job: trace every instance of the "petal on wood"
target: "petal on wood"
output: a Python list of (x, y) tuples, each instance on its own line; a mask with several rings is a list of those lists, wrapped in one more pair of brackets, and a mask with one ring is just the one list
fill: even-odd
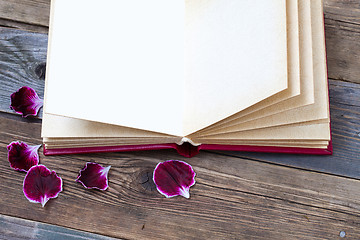
[(56, 198), (62, 190), (62, 178), (58, 177), (55, 171), (51, 171), (43, 165), (36, 165), (29, 169), (25, 177), (23, 184), (23, 191), (25, 196), (30, 202), (41, 203), (43, 207), (44, 207), (48, 200), (52, 198)]
[(81, 183), (85, 188), (89, 189), (93, 189), (106, 190), (108, 187), (108, 173), (110, 169), (111, 166), (106, 167), (102, 167), (102, 166), (96, 163), (94, 163), (88, 162), (82, 170), (80, 170), (79, 175), (76, 180), (76, 181)]
[(196, 174), (193, 169), (190, 165), (182, 161), (174, 160), (170, 160), (157, 164), (154, 170), (153, 179), (159, 192), (168, 198), (175, 196), (180, 195), (186, 198), (190, 198), (189, 188), (195, 184), (195, 176)]
[(22, 114), (23, 117), (26, 117), (30, 115), (36, 116), (39, 110), (42, 106), (44, 101), (40, 99), (34, 89), (24, 86), (17, 91), (12, 94), (11, 95), (11, 103), (10, 108), (14, 110), (17, 113)]
[(19, 171), (27, 171), (33, 166), (39, 164), (39, 160), (38, 149), (42, 146), (40, 145), (29, 146), (24, 142), (17, 141), (13, 141), (7, 146), (8, 154), (8, 160), (10, 164), (11, 168), (12, 168)]

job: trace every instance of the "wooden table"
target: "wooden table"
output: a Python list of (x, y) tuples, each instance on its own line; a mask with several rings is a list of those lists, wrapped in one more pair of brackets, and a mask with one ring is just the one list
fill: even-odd
[[(173, 151), (155, 151), (128, 153), (112, 153), (45, 157), (40, 149), (40, 161), (63, 178), (63, 190), (57, 199), (49, 201), (43, 209), (40, 204), (30, 203), (22, 194), (22, 182), (25, 174), (13, 171), (8, 165), (6, 145), (17, 139), (32, 144), (40, 144), (41, 112), (38, 118), (23, 119), (9, 109), (9, 95), (23, 85), (32, 86), (42, 97), (44, 84), (44, 65), (46, 58), (47, 36), (50, 0), (0, 0), (0, 25), (7, 28), (0, 28), (0, 162), (0, 239), (109, 239), (107, 237), (129, 239), (343, 239), (360, 239), (360, 4), (359, 0), (325, 0), (325, 15), (334, 156), (307, 156), (228, 152), (203, 152), (191, 159), (182, 158)], [(169, 159), (185, 160), (193, 166), (197, 174), (196, 183), (190, 190), (191, 199), (179, 197), (167, 199), (158, 193), (147, 176), (151, 173), (157, 163)], [(89, 161), (112, 166), (109, 175), (109, 189), (104, 192), (87, 190), (74, 181), (83, 165)]]

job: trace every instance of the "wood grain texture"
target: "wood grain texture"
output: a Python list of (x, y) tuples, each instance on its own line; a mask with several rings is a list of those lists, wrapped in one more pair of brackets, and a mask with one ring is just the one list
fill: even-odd
[[(43, 98), (44, 92), (44, 81), (43, 74), (41, 74), (41, 66), (45, 66), (47, 49), (47, 34), (33, 33), (10, 29), (0, 28), (0, 79), (1, 83), (0, 98), (0, 110), (7, 112), (14, 112), (9, 108), (10, 104), (10, 95), (21, 87), (24, 86), (28, 86), (34, 88), (40, 98)], [(42, 117), (42, 112), (40, 112), (39, 117)]]
[(348, 81), (358, 83), (360, 83), (360, 6), (360, 2), (357, 0), (324, 0), (325, 25), (328, 67), (329, 78)]
[(0, 17), (0, 27), (2, 27), (14, 29), (24, 30), (32, 32), (43, 33), (48, 33), (48, 27), (46, 26), (33, 25), (31, 24), (20, 22), (12, 20), (2, 19)]
[(44, 240), (48, 239), (55, 240), (94, 240), (109, 240), (114, 239), (108, 237), (70, 229), (56, 226), (13, 217), (5, 216), (0, 214), (0, 239), (9, 240), (18, 240), (16, 239), (29, 240), (40, 239)]
[[(326, 40), (327, 53), (328, 73), (330, 78), (358, 83), (360, 83), (360, 10), (358, 5), (355, 12), (354, 9), (328, 8), (329, 12), (326, 13), (325, 18)], [(355, 13), (349, 16), (344, 15), (350, 13)], [(340, 19), (339, 16), (343, 16)]]
[(50, 4), (51, 0), (0, 0), (0, 18), (3, 19), (20, 22), (29, 24), (33, 25), (46, 26), (50, 25), (49, 24)]
[[(41, 142), (39, 136), (40, 122), (29, 122), (8, 114), (1, 114), (0, 167), (0, 214), (14, 216), (113, 237), (129, 239), (238, 239), (246, 237), (252, 239), (336, 239), (341, 231), (345, 231), (350, 239), (360, 236), (360, 182), (356, 180), (243, 159), (236, 157), (225, 157), (210, 153), (202, 153), (191, 159), (180, 158), (174, 151), (143, 152), (129, 153), (113, 153), (46, 157), (40, 154), (40, 162), (58, 173), (64, 180), (63, 191), (57, 199), (50, 200), (43, 209), (40, 204), (30, 203), (22, 194), (22, 182), (25, 174), (11, 170), (6, 159), (6, 145), (13, 140), (22, 140), (34, 145)], [(197, 174), (195, 186), (190, 189), (191, 196), (190, 200), (180, 197), (166, 199), (155, 190), (144, 185), (144, 174), (151, 173), (157, 163), (169, 159), (180, 159), (192, 164)], [(109, 173), (109, 189), (104, 192), (87, 190), (74, 181), (79, 171), (88, 160), (112, 167)]]
[(336, 20), (357, 24), (360, 24), (360, 2), (357, 0), (324, 0), (324, 9), (325, 15), (329, 18)]

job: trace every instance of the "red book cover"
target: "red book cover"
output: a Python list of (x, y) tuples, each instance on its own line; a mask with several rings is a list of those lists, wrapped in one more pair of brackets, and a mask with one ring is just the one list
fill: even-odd
[(164, 144), (137, 145), (92, 147), (72, 148), (50, 149), (46, 149), (44, 146), (44, 155), (56, 155), (73, 154), (90, 153), (113, 152), (139, 151), (150, 150), (174, 149), (181, 155), (187, 157), (192, 157), (198, 154), (200, 150), (209, 150), (232, 151), (264, 152), (275, 153), (305, 154), (320, 155), (331, 155), (333, 151), (332, 145), (332, 141), (330, 141), (327, 149), (306, 148), (284, 147), (258, 146), (236, 145), (227, 145), (209, 144), (205, 144), (198, 146), (194, 146), (189, 143), (183, 143), (182, 145), (178, 145), (174, 143)]

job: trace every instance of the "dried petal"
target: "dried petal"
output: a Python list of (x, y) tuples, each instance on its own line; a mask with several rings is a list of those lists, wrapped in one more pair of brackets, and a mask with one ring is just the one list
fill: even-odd
[(182, 161), (174, 160), (170, 160), (157, 164), (154, 170), (153, 177), (154, 182), (159, 192), (168, 198), (175, 196), (180, 195), (186, 198), (190, 198), (189, 188), (195, 184), (195, 176), (196, 174), (193, 169), (190, 165)]
[(76, 180), (76, 181), (81, 183), (85, 188), (89, 189), (93, 189), (106, 190), (108, 187), (108, 173), (111, 166), (106, 167), (102, 167), (102, 166), (96, 163), (94, 163), (88, 162), (82, 170), (80, 170), (79, 175)]
[(8, 153), (8, 160), (10, 163), (11, 168), (12, 168), (19, 171), (27, 171), (33, 166), (39, 164), (39, 160), (38, 149), (42, 146), (40, 145), (29, 146), (24, 142), (15, 141), (10, 143), (7, 147)]
[(37, 165), (30, 168), (25, 177), (23, 184), (23, 191), (25, 196), (30, 202), (41, 203), (44, 208), (47, 201), (52, 198), (56, 198), (62, 190), (62, 178), (58, 177), (55, 171), (51, 171), (43, 165)]
[(16, 112), (20, 114), (24, 117), (26, 117), (30, 115), (36, 116), (38, 112), (38, 111), (42, 106), (44, 101), (40, 99), (34, 89), (25, 86), (25, 87), (20, 88), (18, 91), (11, 94), (11, 103), (10, 108), (14, 110)]

